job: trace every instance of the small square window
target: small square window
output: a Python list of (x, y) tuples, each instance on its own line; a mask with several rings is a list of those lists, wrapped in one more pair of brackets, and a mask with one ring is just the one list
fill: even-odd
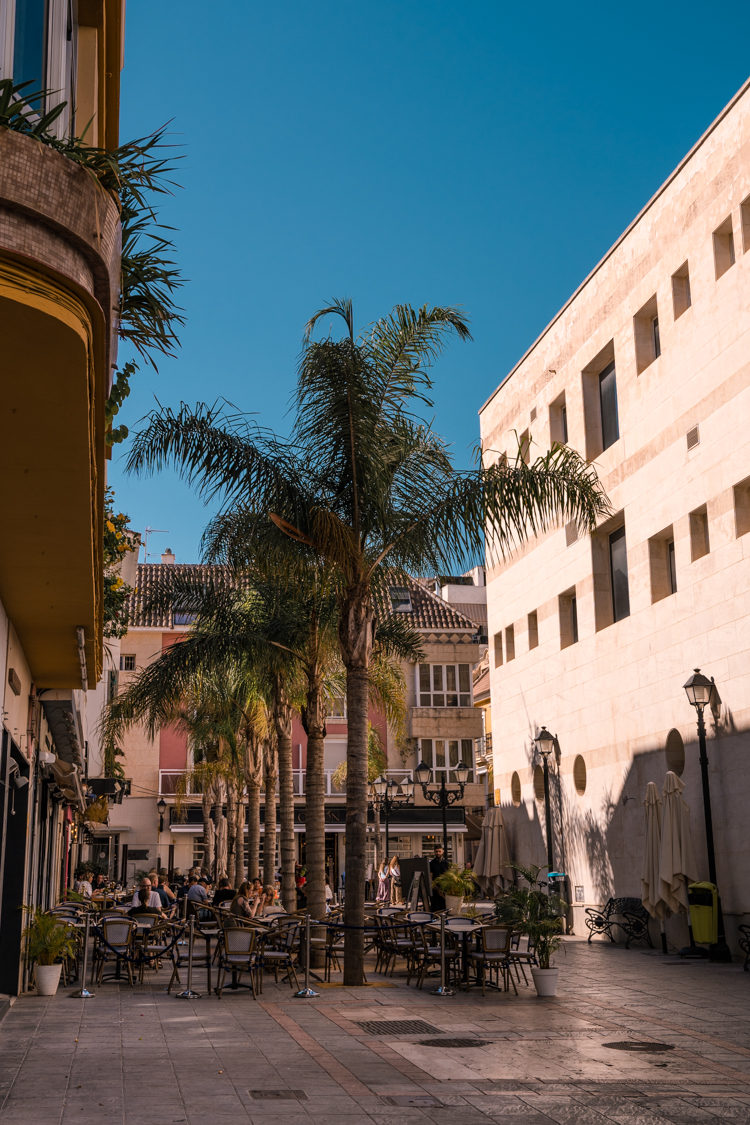
[(689, 517), (691, 548), (691, 558), (693, 562), (710, 553), (710, 544), (706, 504), (692, 512)]
[(715, 264), (715, 276), (717, 280), (735, 264), (735, 251), (732, 218), (731, 214), (716, 230), (713, 235), (714, 256)]
[(688, 262), (685, 262), (672, 276), (672, 287), (674, 318), (676, 320), (691, 307), (692, 302), (690, 280)]
[(636, 370), (639, 375), (661, 355), (661, 348), (657, 301), (655, 294), (636, 314), (634, 318), (634, 337), (636, 357)]
[(389, 591), (393, 612), (411, 612), (412, 608), (411, 595), (409, 589), (395, 586), (390, 586)]
[(122, 654), (120, 657), (120, 670), (125, 671), (132, 671), (136, 670), (136, 654)]

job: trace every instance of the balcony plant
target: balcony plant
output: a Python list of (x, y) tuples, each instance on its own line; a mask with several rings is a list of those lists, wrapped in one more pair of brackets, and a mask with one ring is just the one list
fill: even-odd
[(520, 874), (527, 886), (511, 886), (502, 891), (495, 899), (495, 912), (498, 922), (511, 925), (519, 932), (528, 936), (530, 945), (536, 955), (538, 966), (532, 966), (532, 974), (538, 996), (555, 996), (559, 970), (553, 966), (551, 959), (562, 945), (563, 914), (568, 905), (557, 895), (544, 893), (538, 881), (541, 868), (535, 865), (525, 867), (514, 862), (510, 865)]
[(456, 916), (460, 915), (465, 897), (473, 897), (476, 890), (476, 884), (473, 874), (470, 869), (456, 864), (450, 864), (446, 871), (433, 880), (433, 886), (444, 895), (449, 913)]
[[(62, 967), (61, 958), (75, 955), (76, 939), (70, 927), (53, 915), (47, 914), (37, 908), (33, 910), (32, 920), (23, 932), (23, 937), (27, 943), (27, 958), (34, 963), (34, 976), (37, 993), (43, 996), (55, 996), (58, 986)], [(30, 906), (24, 909), (31, 911)]]

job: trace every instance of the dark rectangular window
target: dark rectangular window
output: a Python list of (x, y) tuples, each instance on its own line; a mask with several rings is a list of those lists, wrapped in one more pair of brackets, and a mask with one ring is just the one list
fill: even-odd
[(675, 549), (674, 540), (667, 542), (667, 552), (668, 576), (670, 587), (670, 592), (673, 594), (677, 592), (676, 570), (675, 557)]
[(561, 419), (562, 441), (563, 445), (568, 443), (567, 407), (564, 404), (561, 409)]
[(16, 0), (15, 11), (13, 78), (15, 83), (30, 81), (34, 84), (26, 90), (25, 94), (37, 93), (45, 87), (45, 57), (47, 14), (47, 0)]
[(579, 638), (578, 633), (577, 604), (576, 597), (572, 597), (570, 603), (571, 629), (572, 643), (577, 643)]
[(603, 450), (607, 449), (619, 439), (619, 434), (616, 381), (615, 365), (613, 361), (599, 374), (599, 383)]
[(660, 337), (658, 316), (652, 320), (652, 334), (654, 358), (658, 358), (661, 354)]
[(625, 532), (624, 526), (609, 536), (611, 578), (614, 622), (616, 622), (630, 615), (628, 575)]

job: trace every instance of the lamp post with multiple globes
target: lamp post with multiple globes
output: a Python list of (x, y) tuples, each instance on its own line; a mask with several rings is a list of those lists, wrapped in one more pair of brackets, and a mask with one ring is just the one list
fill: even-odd
[(442, 812), (444, 855), (447, 861), (448, 853), (447, 808), (463, 798), (470, 771), (468, 766), (460, 764), (450, 771), (456, 777), (456, 784), (447, 784), (446, 780), (448, 769), (440, 770), (440, 783), (436, 786), (432, 781), (433, 771), (429, 765), (422, 760), (415, 771), (416, 782), (421, 786), (423, 794), (426, 799), (439, 806)]

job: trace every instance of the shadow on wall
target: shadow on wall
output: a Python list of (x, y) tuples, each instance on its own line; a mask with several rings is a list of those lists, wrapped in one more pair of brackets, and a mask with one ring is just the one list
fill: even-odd
[[(560, 749), (569, 761), (571, 748), (563, 744), (550, 759), (550, 792), (555, 867), (568, 873), (571, 900), (576, 887), (583, 887), (585, 904), (603, 904), (610, 896), (640, 897), (645, 838), (644, 803), (647, 784), (654, 781), (661, 795), (667, 770), (676, 766), (673, 757), (668, 763), (665, 745), (639, 751), (629, 762), (606, 767), (608, 776), (603, 787), (592, 769), (584, 794), (577, 793), (569, 768), (560, 776)], [(710, 718), (707, 714), (709, 770), (718, 879), (730, 944), (737, 953), (737, 924), (750, 921), (750, 895), (744, 865), (736, 860), (747, 853), (746, 814), (750, 785), (750, 772), (747, 768), (750, 732), (739, 729), (730, 710), (722, 706), (717, 692)], [(532, 789), (519, 804), (502, 802), (512, 857), (521, 863), (534, 863), (547, 868), (545, 806)], [(708, 879), (702, 792), (698, 747), (696, 739), (684, 742), (684, 766), (676, 771), (685, 783), (684, 797), (691, 811), (690, 821), (699, 879)], [(670, 945), (686, 945), (688, 933), (684, 915), (667, 921), (667, 934)], [(532, 773), (544, 764), (531, 734), (527, 743), (527, 759)], [(585, 933), (581, 909), (574, 910), (576, 933)], [(654, 941), (658, 945), (658, 924), (654, 923)], [(686, 736), (691, 729), (686, 724), (682, 729)]]

